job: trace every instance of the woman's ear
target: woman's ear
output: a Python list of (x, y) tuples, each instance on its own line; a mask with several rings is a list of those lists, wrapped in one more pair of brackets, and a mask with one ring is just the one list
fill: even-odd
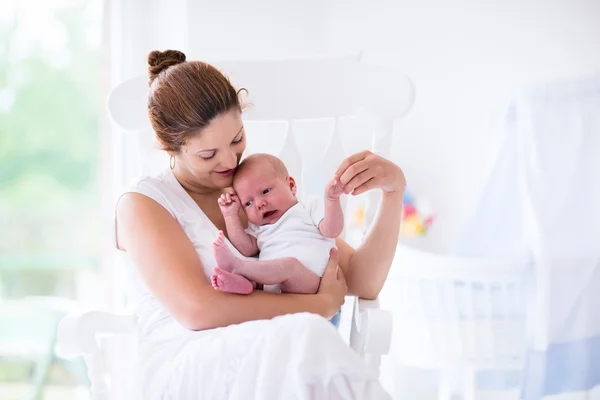
[(295, 196), (297, 192), (297, 188), (296, 183), (293, 177), (289, 176), (288, 177), (287, 179), (289, 187), (293, 195)]

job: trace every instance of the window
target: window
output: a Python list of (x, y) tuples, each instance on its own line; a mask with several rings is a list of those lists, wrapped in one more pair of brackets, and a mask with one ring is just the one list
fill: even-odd
[[(98, 286), (89, 284), (99, 272), (106, 246), (106, 235), (102, 228), (102, 214), (103, 150), (106, 146), (100, 133), (105, 90), (101, 73), (104, 50), (102, 42), (103, 5), (101, 0), (12, 0), (0, 4), (0, 147), (0, 326), (12, 328), (0, 330), (0, 399), (27, 398), (33, 390), (43, 390), (44, 398), (77, 398), (73, 390), (65, 392), (63, 384), (86, 386), (85, 371), (81, 363), (54, 360), (52, 345), (58, 320), (68, 308), (69, 300), (80, 301)], [(11, 354), (1, 354), (9, 349)]]

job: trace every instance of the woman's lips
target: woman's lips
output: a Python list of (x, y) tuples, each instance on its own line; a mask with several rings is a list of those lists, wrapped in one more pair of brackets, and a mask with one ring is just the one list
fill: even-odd
[(234, 174), (235, 170), (235, 169), (236, 168), (225, 171), (220, 172), (218, 171), (214, 171), (221, 176), (226, 177), (228, 177)]

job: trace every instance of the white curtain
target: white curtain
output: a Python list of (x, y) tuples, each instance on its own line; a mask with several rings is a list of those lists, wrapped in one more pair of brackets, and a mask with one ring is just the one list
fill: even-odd
[(520, 398), (527, 400), (548, 399), (600, 398), (600, 378), (600, 76), (569, 82), (564, 82), (535, 88), (522, 95), (511, 107), (505, 140), (480, 202), (454, 251), (462, 255), (517, 259), (533, 268), (536, 289), (530, 293), (529, 334)]

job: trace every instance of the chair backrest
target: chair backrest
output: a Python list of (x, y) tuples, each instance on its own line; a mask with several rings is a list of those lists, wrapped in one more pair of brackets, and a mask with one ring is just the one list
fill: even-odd
[[(249, 138), (246, 156), (259, 151), (281, 156), (303, 193), (322, 195), (326, 179), (330, 179), (334, 171), (347, 155), (367, 148), (389, 157), (395, 119), (403, 118), (411, 109), (414, 99), (414, 88), (409, 78), (400, 71), (361, 63), (358, 56), (333, 57), (212, 63), (228, 76), (235, 87), (248, 89), (251, 106), (244, 114), (245, 126)], [(110, 93), (107, 104), (109, 115), (119, 128), (135, 136), (137, 159), (129, 162), (140, 165), (126, 179), (138, 174), (152, 174), (169, 166), (166, 153), (159, 151), (146, 111), (148, 80), (145, 75), (139, 75), (120, 84)], [(72, 355), (84, 354), (88, 365), (94, 399), (116, 398), (119, 393), (127, 393), (125, 388), (109, 386), (104, 378), (104, 367), (101, 353), (95, 338), (97, 332), (116, 334), (132, 333), (135, 329), (135, 317), (95, 312), (90, 312), (83, 315), (64, 318), (59, 329), (59, 340), (64, 351)], [(374, 346), (372, 338), (367, 344), (360, 343), (364, 351), (382, 350), (386, 345)], [(387, 327), (390, 318), (372, 313), (379, 327)]]
[[(249, 139), (246, 155), (258, 152), (265, 152), (280, 156), (298, 183), (301, 195), (321, 195), (326, 182), (345, 157), (361, 150), (370, 150), (389, 158), (395, 122), (405, 116), (411, 108), (414, 100), (414, 88), (410, 79), (397, 69), (361, 63), (359, 55), (330, 57), (217, 62), (213, 64), (229, 77), (235, 87), (247, 89), (249, 106), (243, 114)], [(135, 172), (144, 174), (156, 172), (168, 166), (167, 155), (158, 151), (146, 111), (148, 81), (146, 75), (140, 75), (117, 86), (108, 97), (108, 110), (112, 119), (121, 129), (137, 134), (137, 151), (140, 168)], [(373, 218), (375, 207), (367, 207), (366, 227)], [(371, 203), (376, 203), (376, 193), (370, 193)]]

